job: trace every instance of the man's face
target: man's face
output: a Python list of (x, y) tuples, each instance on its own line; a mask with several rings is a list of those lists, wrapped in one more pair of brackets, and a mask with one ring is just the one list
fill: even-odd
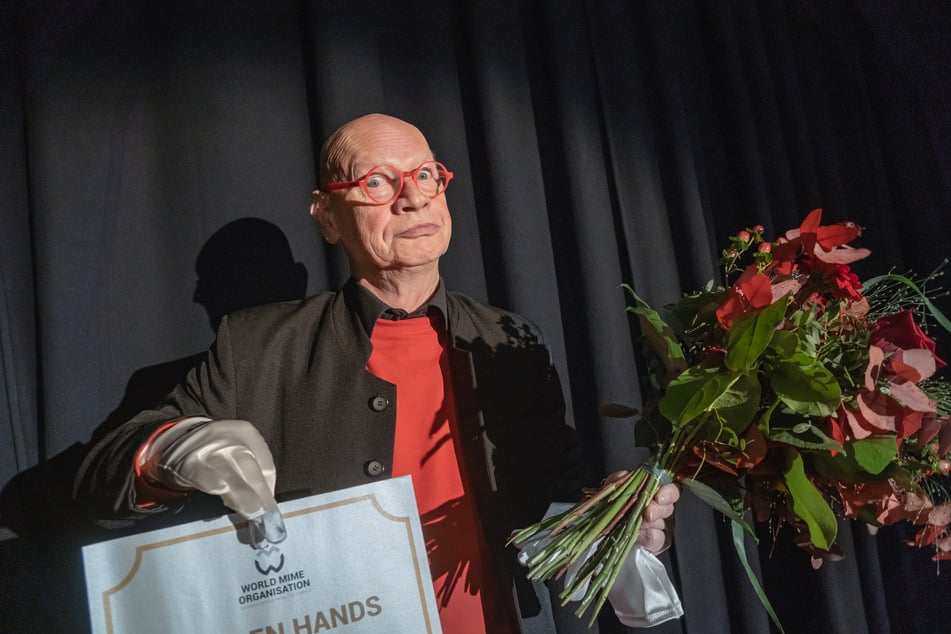
[[(393, 202), (383, 205), (368, 204), (367, 196), (359, 186), (337, 191), (316, 193), (311, 212), (327, 240), (332, 243), (341, 242), (349, 258), (353, 275), (358, 278), (373, 277), (382, 272), (435, 266), (440, 256), (447, 250), (451, 234), (451, 220), (444, 193), (432, 199), (420, 191), (411, 177), (405, 177), (402, 191)], [(344, 148), (338, 161), (343, 181), (357, 180), (377, 165), (389, 165), (401, 172), (408, 172), (434, 157), (425, 139), (417, 129), (402, 121), (388, 117), (376, 116), (360, 119), (350, 125), (346, 132)]]

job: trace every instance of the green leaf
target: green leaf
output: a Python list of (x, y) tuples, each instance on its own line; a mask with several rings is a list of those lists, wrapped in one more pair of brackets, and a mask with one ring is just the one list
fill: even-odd
[(679, 480), (684, 487), (709, 506), (723, 514), (735, 524), (741, 527), (745, 530), (755, 539), (757, 539), (754, 531), (751, 525), (740, 515), (735, 510), (733, 504), (713, 488), (699, 481), (689, 478)]
[(887, 470), (888, 479), (893, 481), (897, 487), (907, 490), (911, 490), (920, 485), (920, 479), (918, 475), (901, 466), (895, 466)]
[(777, 416), (778, 424), (773, 424), (768, 430), (768, 438), (773, 441), (781, 442), (786, 444), (805, 449), (828, 451), (845, 451), (844, 447), (838, 442), (830, 437), (818, 427), (809, 422), (800, 422), (790, 428), (780, 425), (785, 417)]
[(726, 366), (732, 370), (739, 372), (747, 371), (754, 368), (758, 359), (766, 349), (772, 339), (776, 329), (783, 321), (787, 304), (787, 300), (780, 300), (770, 305), (749, 313), (742, 315), (727, 332), (724, 342), (727, 352), (725, 359)]
[(670, 437), (672, 429), (671, 422), (662, 416), (655, 410), (651, 410), (635, 422), (634, 431), (635, 445), (639, 447), (656, 447)]
[(857, 463), (869, 473), (877, 475), (883, 472), (893, 461), (897, 456), (898, 450), (895, 434), (871, 436), (851, 443), (851, 452)]
[(786, 452), (789, 463), (784, 473), (786, 484), (793, 501), (793, 512), (807, 524), (809, 530), (810, 540), (817, 548), (827, 551), (835, 540), (837, 532), (837, 525), (835, 517), (831, 509), (820, 493), (805, 474), (802, 456), (796, 450), (790, 449)]
[(758, 408), (760, 397), (760, 386), (754, 375), (733, 373), (711, 364), (700, 364), (689, 368), (669, 384), (666, 392), (659, 402), (658, 408), (662, 415), (672, 422), (675, 430), (703, 414), (715, 411), (724, 424), (738, 433), (744, 431), (752, 420)]
[(760, 408), (761, 388), (758, 380), (755, 374), (740, 374), (729, 389), (725, 391), (717, 401), (714, 408), (722, 424), (737, 435), (743, 434), (754, 419)]
[(698, 364), (689, 368), (668, 384), (666, 392), (658, 403), (658, 411), (674, 424), (675, 429), (687, 423), (698, 415), (706, 405), (713, 401), (719, 395), (716, 391), (721, 385), (723, 377), (718, 366), (710, 364)]
[(715, 313), (718, 307), (725, 301), (726, 291), (714, 291), (710, 290), (684, 296), (675, 304), (668, 309), (665, 315), (667, 323), (682, 340), (690, 338), (690, 333), (700, 324), (716, 323)]
[(870, 473), (867, 469), (858, 463), (854, 455), (853, 443), (847, 442), (845, 446), (845, 452), (832, 456), (828, 453), (820, 452), (811, 455), (812, 464), (819, 475), (830, 480), (855, 483), (881, 481), (888, 479), (893, 473), (894, 469), (888, 468), (879, 474)]
[(795, 354), (801, 350), (801, 346), (799, 338), (795, 332), (787, 330), (780, 330), (775, 332), (771, 341), (768, 347), (772, 353), (772, 357), (777, 359), (786, 360), (793, 358)]
[(654, 310), (636, 294), (632, 287), (626, 284), (621, 286), (635, 299), (636, 305), (627, 307), (627, 310), (637, 316), (640, 324), (641, 332), (647, 340), (651, 348), (655, 352), (662, 362), (668, 377), (674, 377), (685, 369), (687, 365), (684, 353), (673, 330), (663, 320), (658, 313)]
[(771, 361), (767, 367), (767, 375), (772, 389), (787, 407), (797, 414), (821, 417), (831, 416), (837, 409), (841, 400), (841, 391), (838, 383), (830, 371), (818, 361), (802, 353), (797, 353), (787, 360)]
[(743, 529), (735, 521), (732, 525), (732, 531), (733, 541), (738, 557), (746, 572), (751, 585), (764, 608), (781, 634), (784, 634), (784, 630), (759, 580), (755, 574), (748, 560), (743, 533)]

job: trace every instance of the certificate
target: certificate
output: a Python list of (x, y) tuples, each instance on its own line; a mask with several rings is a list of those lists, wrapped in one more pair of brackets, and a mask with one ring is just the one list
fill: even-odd
[(95, 634), (194, 632), (249, 634), (385, 633), (441, 633), (424, 543), (410, 477), (402, 477), (279, 504), (288, 531), (286, 541), (257, 550), (248, 544), (247, 523), (234, 516), (195, 522), (95, 544), (82, 548), (92, 629)]

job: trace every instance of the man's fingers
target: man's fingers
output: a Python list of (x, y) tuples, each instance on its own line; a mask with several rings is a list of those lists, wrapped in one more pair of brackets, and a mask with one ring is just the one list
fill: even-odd
[(664, 505), (660, 505), (655, 502), (651, 502), (646, 508), (644, 513), (644, 517), (646, 521), (662, 520), (672, 515), (674, 511), (674, 504)]
[(655, 554), (662, 552), (666, 544), (666, 536), (664, 531), (656, 528), (644, 528), (643, 525), (636, 541), (638, 545)]
[(654, 529), (663, 531), (666, 527), (666, 523), (664, 519), (648, 520), (645, 518), (641, 525), (641, 530)]
[(680, 495), (679, 487), (672, 483), (661, 486), (652, 500), (645, 509), (642, 523), (638, 537), (637, 543), (654, 554), (658, 554), (666, 548), (668, 543), (668, 537), (665, 530), (666, 526), (665, 519), (671, 516), (674, 511), (674, 506)]
[(670, 483), (662, 486), (657, 492), (654, 497), (654, 501), (660, 505), (672, 505), (678, 501), (680, 496), (680, 489), (676, 484)]
[(658, 490), (653, 499), (645, 509), (644, 516), (647, 521), (652, 521), (669, 517), (673, 514), (675, 502), (679, 499), (680, 493), (678, 486), (672, 483), (664, 485)]

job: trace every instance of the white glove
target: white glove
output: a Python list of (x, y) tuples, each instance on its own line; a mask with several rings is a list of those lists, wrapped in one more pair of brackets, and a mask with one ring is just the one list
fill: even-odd
[(270, 450), (258, 431), (251, 423), (241, 420), (216, 420), (192, 418), (183, 421), (163, 432), (146, 448), (140, 468), (142, 475), (169, 488), (184, 490), (197, 490), (221, 497), (224, 504), (249, 520), (249, 529), (252, 543), (258, 548), (266, 542), (277, 543), (286, 538), (286, 529), (274, 496), (276, 471)]
[(643, 547), (636, 545), (623, 563), (618, 576), (608, 594), (608, 598), (620, 622), (626, 626), (644, 628), (656, 625), (683, 615), (682, 604), (664, 565), (655, 555)]

